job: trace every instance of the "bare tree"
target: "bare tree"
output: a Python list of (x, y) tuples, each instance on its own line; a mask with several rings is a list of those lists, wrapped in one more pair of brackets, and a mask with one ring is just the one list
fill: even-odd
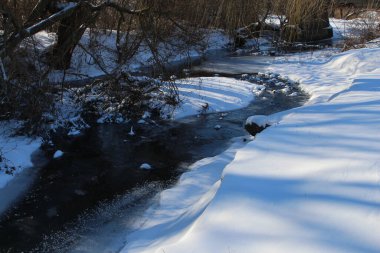
[(113, 1), (104, 1), (96, 4), (95, 2), (82, 0), (76, 1), (59, 1), (39, 0), (36, 4), (26, 20), (22, 23), (15, 18), (7, 1), (2, 0), (0, 12), (3, 14), (4, 32), (0, 46), (0, 57), (3, 58), (7, 55), (11, 55), (24, 39), (30, 37), (39, 32), (53, 27), (58, 25), (57, 34), (57, 42), (54, 47), (53, 51), (54, 59), (50, 62), (54, 68), (61, 69), (65, 69), (69, 67), (72, 53), (86, 29), (94, 23), (101, 12), (109, 8), (114, 9), (121, 17), (125, 14), (134, 15), (138, 16), (144, 13), (148, 9), (138, 10), (134, 10), (123, 6)]

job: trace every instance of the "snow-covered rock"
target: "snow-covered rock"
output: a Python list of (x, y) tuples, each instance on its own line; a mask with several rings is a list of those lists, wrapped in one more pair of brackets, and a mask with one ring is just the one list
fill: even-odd
[(254, 124), (261, 127), (265, 127), (272, 124), (272, 123), (269, 117), (265, 115), (256, 115), (252, 116), (247, 119), (245, 124), (248, 125)]
[(256, 115), (248, 118), (245, 123), (245, 128), (251, 135), (255, 136), (256, 134), (261, 132), (266, 128), (272, 124), (272, 122), (270, 121), (268, 116), (262, 115)]
[(151, 165), (147, 163), (142, 163), (144, 164), (141, 164), (139, 168), (145, 170), (151, 170), (152, 168), (152, 166)]
[(54, 153), (53, 158), (56, 159), (62, 157), (64, 154), (64, 152), (60, 150), (58, 150)]

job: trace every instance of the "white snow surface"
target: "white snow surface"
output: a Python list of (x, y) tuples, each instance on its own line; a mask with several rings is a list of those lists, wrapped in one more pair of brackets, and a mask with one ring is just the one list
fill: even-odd
[(245, 124), (248, 125), (256, 124), (258, 126), (262, 127), (266, 127), (276, 123), (276, 122), (270, 119), (271, 118), (265, 115), (255, 115), (253, 116), (252, 116), (247, 119)]
[[(164, 252), (168, 253), (207, 252), (341, 252), (380, 252), (380, 163), (380, 63), (380, 48), (352, 50), (338, 55), (325, 62), (301, 60), (296, 55), (283, 62), (278, 61), (269, 68), (271, 72), (279, 73), (299, 82), (303, 88), (311, 94), (311, 98), (304, 106), (271, 116), (279, 122), (256, 136), (255, 140), (234, 152), (228, 151), (215, 158), (206, 159), (202, 168), (183, 175), (177, 186), (161, 193), (161, 204), (147, 211), (147, 221), (139, 230), (127, 237), (127, 243), (122, 252)], [(186, 191), (186, 187), (204, 189)]]
[(141, 163), (140, 169), (147, 170), (151, 170), (152, 168), (152, 166), (151, 165), (147, 163), (143, 163), (142, 165)]
[[(2, 132), (0, 132), (0, 153), (5, 160), (5, 161), (0, 162), (0, 167), (2, 167), (6, 164), (9, 166), (15, 167), (14, 175), (9, 175), (0, 170), (0, 190), (8, 185), (7, 184), (25, 169), (33, 166), (31, 159), (32, 153), (38, 150), (42, 142), (40, 138), (33, 139), (21, 136), (17, 137), (10, 137), (11, 131), (15, 124), (11, 122), (0, 122), (0, 128)], [(1, 197), (0, 200), (1, 203)]]
[(176, 108), (173, 114), (173, 118), (177, 119), (192, 115), (203, 113), (226, 111), (237, 109), (247, 106), (254, 98), (254, 93), (260, 86), (247, 81), (243, 81), (232, 78), (220, 77), (202, 77), (200, 78), (191, 78), (178, 80), (177, 82), (181, 103), (180, 107)]
[(62, 157), (64, 154), (64, 152), (60, 150), (58, 150), (54, 153), (53, 157), (56, 159)]

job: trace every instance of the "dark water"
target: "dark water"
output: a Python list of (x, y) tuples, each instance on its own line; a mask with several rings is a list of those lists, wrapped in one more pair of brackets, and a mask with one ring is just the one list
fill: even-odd
[[(307, 98), (295, 85), (289, 93), (296, 91), (300, 95), (292, 96), (276, 91), (282, 88), (264, 80), (267, 90), (246, 108), (222, 114), (218, 113), (190, 117), (177, 122), (162, 122), (158, 124), (135, 125), (136, 136), (129, 136), (130, 125), (101, 125), (90, 129), (77, 140), (64, 146), (65, 155), (61, 158), (51, 161), (39, 171), (38, 177), (26, 195), (22, 198), (4, 215), (0, 219), (0, 252), (66, 252), (72, 244), (80, 240), (81, 234), (112, 221), (118, 214), (129, 214), (128, 218), (132, 223), (144, 209), (149, 200), (162, 190), (171, 186), (186, 169), (187, 165), (203, 158), (216, 155), (228, 148), (231, 138), (247, 135), (242, 125), (247, 117), (256, 114), (271, 114), (301, 105)], [(139, 168), (142, 163), (148, 163), (154, 168), (151, 170), (143, 170)], [(215, 125), (221, 125), (221, 130), (215, 130)]]

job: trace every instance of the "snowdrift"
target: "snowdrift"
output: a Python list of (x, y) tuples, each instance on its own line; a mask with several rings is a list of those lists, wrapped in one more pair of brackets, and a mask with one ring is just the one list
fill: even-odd
[[(175, 188), (162, 192), (163, 200), (155, 209), (151, 209), (145, 226), (127, 238), (127, 244), (123, 252), (270, 252), (380, 252), (380, 214), (380, 136), (377, 131), (380, 127), (380, 49), (362, 49), (346, 52), (336, 56), (324, 64), (307, 61), (300, 62), (296, 57), (285, 62), (278, 62), (271, 67), (271, 71), (286, 75), (300, 82), (303, 88), (311, 94), (311, 100), (304, 106), (272, 116), (280, 122), (259, 134), (254, 141), (232, 153), (230, 158), (224, 162), (225, 168), (220, 169), (220, 158), (224, 155), (209, 159), (203, 168), (184, 176), (188, 180), (181, 180)], [(191, 184), (209, 190), (197, 191), (180, 191), (193, 179)], [(209, 171), (218, 166), (212, 181), (206, 182), (197, 179), (210, 176)], [(174, 191), (177, 195), (171, 200), (177, 203), (173, 208), (164, 196)], [(150, 227), (160, 228), (164, 222), (166, 228), (159, 233), (150, 233)], [(171, 216), (169, 220), (156, 219), (157, 215), (164, 217)], [(187, 219), (186, 223), (170, 222)], [(214, 184), (218, 178), (222, 179), (220, 184)], [(189, 203), (179, 208), (180, 203)], [(199, 200), (204, 204), (195, 205)]]

